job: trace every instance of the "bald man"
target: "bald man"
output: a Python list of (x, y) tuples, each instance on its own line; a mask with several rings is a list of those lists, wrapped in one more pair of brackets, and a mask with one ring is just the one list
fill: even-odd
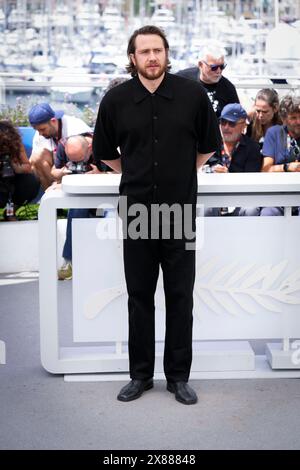
[(86, 173), (91, 174), (100, 173), (105, 170), (104, 166), (100, 172), (94, 162), (92, 152), (92, 141), (93, 137), (91, 133), (86, 133), (80, 135), (72, 136), (59, 144), (56, 155), (53, 167), (52, 166), (51, 174), (56, 182), (60, 182), (63, 176), (72, 173), (70, 169), (70, 162), (77, 163), (82, 162), (90, 168)]
[[(93, 137), (91, 133), (84, 133), (86, 134), (72, 136), (62, 141), (58, 146), (54, 164), (51, 171), (51, 175), (55, 180), (59, 184), (64, 176), (72, 173), (70, 164), (85, 166), (88, 167), (88, 171), (82, 171), (86, 174), (94, 174), (106, 172), (107, 167), (103, 164), (100, 171), (94, 163), (92, 151), (92, 141)], [(72, 279), (72, 219), (77, 218), (89, 218), (90, 216), (94, 216), (95, 211), (88, 209), (70, 209), (68, 212), (68, 217), (66, 234), (66, 238), (62, 255), (64, 259), (63, 265), (61, 267), (58, 271), (58, 280), (68, 280)]]

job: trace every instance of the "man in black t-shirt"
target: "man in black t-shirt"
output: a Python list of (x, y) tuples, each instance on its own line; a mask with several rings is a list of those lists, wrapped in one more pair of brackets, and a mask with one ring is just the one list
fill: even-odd
[(203, 87), (205, 88), (217, 117), (219, 117), (225, 105), (231, 103), (239, 103), (239, 98), (235, 86), (226, 78), (222, 74), (222, 73), (226, 66), (224, 59), (225, 52), (222, 48), (214, 46), (215, 47), (206, 47), (202, 52), (198, 63), (198, 67), (191, 67), (178, 72), (177, 75), (185, 77), (200, 82)]

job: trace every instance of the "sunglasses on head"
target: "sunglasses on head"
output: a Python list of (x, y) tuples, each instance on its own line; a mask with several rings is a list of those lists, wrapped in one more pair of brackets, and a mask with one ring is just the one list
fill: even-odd
[(226, 119), (221, 118), (220, 120), (219, 118), (219, 122), (221, 126), (226, 126), (224, 125), (228, 124), (228, 126), (232, 128), (237, 127), (235, 126), (241, 122), (242, 121), (234, 121), (236, 122), (226, 120)]
[(209, 64), (205, 61), (204, 60), (201, 62), (205, 63), (209, 68), (210, 66), (210, 70), (214, 72), (218, 70), (219, 67), (221, 71), (223, 71), (227, 65), (228, 64), (222, 63), (224, 64)]

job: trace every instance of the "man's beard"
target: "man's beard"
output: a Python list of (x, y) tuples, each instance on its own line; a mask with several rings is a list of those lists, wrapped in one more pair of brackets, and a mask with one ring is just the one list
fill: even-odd
[(300, 129), (298, 125), (296, 126), (288, 126), (288, 130), (295, 139), (299, 139), (300, 135)]
[(218, 83), (220, 80), (222, 76), (217, 76), (219, 77), (214, 77), (210, 79), (211, 83), (214, 84)]
[(240, 136), (240, 134), (236, 133), (232, 133), (234, 134), (227, 134), (223, 135), (223, 140), (226, 144), (227, 142), (230, 143), (235, 142), (239, 140)]
[(48, 135), (43, 137), (47, 138), (45, 139), (50, 139), (54, 138), (54, 140), (57, 136), (57, 131), (55, 126), (51, 123), (50, 122), (48, 129), (48, 133), (47, 131)]
[(152, 71), (148, 71), (148, 69), (147, 68), (143, 69), (136, 66), (136, 69), (138, 73), (139, 74), (143, 77), (149, 80), (156, 80), (162, 76), (167, 70), (168, 66), (168, 58), (166, 58), (165, 63), (162, 65), (161, 66), (159, 65), (156, 69)]

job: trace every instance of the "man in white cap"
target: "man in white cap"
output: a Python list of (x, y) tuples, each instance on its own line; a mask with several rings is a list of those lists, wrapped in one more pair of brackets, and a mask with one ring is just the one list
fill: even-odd
[(39, 179), (44, 190), (50, 186), (54, 180), (51, 174), (51, 170), (54, 162), (54, 156), (58, 144), (61, 139), (74, 135), (92, 132), (92, 129), (82, 120), (73, 116), (65, 115), (63, 110), (54, 111), (48, 103), (40, 103), (33, 106), (30, 110), (28, 115), (30, 124), (36, 131), (35, 135), (33, 139), (32, 153), (30, 157), (30, 161), (33, 171)]

